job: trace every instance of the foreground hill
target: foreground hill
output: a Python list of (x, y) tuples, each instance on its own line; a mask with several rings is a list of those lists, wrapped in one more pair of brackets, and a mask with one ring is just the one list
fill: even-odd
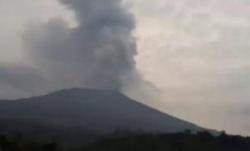
[(80, 146), (72, 145), (74, 146), (67, 147), (61, 142), (49, 142), (45, 143), (40, 141), (28, 140), (17, 137), (4, 136), (0, 136), (0, 150), (3, 151), (250, 151), (250, 138), (238, 136), (232, 136), (221, 133), (218, 137), (214, 136), (207, 132), (200, 132), (196, 134), (193, 134), (188, 131), (184, 133), (166, 134), (149, 135), (151, 134), (137, 135), (132, 134), (127, 136), (109, 138), (87, 145), (83, 145), (83, 140)]
[(223, 133), (219, 136), (214, 136), (209, 133), (205, 132), (200, 132), (196, 134), (187, 133), (183, 133), (156, 135), (145, 135), (131, 136), (113, 139), (101, 141), (101, 142), (85, 147), (81, 151), (250, 151), (250, 138), (247, 138), (239, 136), (233, 136), (227, 135)]
[[(64, 130), (66, 127), (68, 131), (72, 128), (74, 130), (80, 130), (88, 132), (109, 133), (116, 131), (134, 132), (161, 133), (180, 132), (189, 129), (195, 131), (203, 130), (200, 127), (185, 121), (178, 119), (137, 102), (129, 98), (118, 92), (107, 90), (79, 89), (69, 89), (56, 92), (43, 96), (36, 97), (11, 101), (9, 100), (4, 100), (0, 101), (0, 122), (2, 123), (0, 126), (0, 132), (7, 131), (20, 131), (24, 130), (27, 132), (31, 130), (35, 131), (34, 129), (44, 127)], [(36, 128), (29, 128), (31, 125)]]

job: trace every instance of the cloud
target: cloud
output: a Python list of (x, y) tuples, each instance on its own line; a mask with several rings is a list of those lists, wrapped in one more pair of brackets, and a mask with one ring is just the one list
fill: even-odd
[(26, 27), (29, 22), (33, 22), (40, 21), (44, 22), (52, 18), (57, 16), (61, 16), (65, 20), (69, 21), (73, 20), (68, 18), (73, 15), (68, 11), (61, 5), (59, 5), (59, 2), (55, 0), (36, 0), (38, 1), (30, 0), (21, 1), (19, 0), (0, 0), (0, 16), (1, 20), (0, 29), (1, 34), (0, 39), (0, 62), (16, 63), (25, 62), (25, 56), (24, 51), (22, 47), (22, 41), (21, 36), (23, 32), (27, 27)]
[(225, 129), (231, 132), (245, 134), (250, 132), (244, 128), (246, 125), (245, 118), (248, 114), (235, 117), (233, 121), (237, 120), (238, 126), (230, 127), (231, 118), (235, 110), (243, 110), (249, 102), (250, 96), (248, 93), (250, 80), (249, 76), (250, 74), (249, 69), (250, 65), (249, 56), (249, 52), (250, 46), (248, 40), (250, 37), (250, 17), (245, 14), (250, 14), (250, 3), (244, 0), (223, 0), (219, 1), (213, 0), (177, 0), (173, 1), (169, 0), (161, 1), (162, 0), (149, 1), (137, 0), (131, 1), (127, 0), (133, 5), (131, 11), (135, 13), (137, 24), (136, 34), (139, 38), (138, 43), (138, 48), (137, 65), (147, 80), (151, 81), (161, 89), (164, 95), (161, 102), (156, 106), (170, 113), (208, 127), (221, 129)]

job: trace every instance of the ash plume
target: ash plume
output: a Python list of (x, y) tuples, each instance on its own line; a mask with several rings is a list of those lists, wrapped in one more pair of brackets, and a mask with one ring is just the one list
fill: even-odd
[(78, 25), (72, 29), (62, 19), (58, 18), (52, 19), (48, 23), (31, 26), (25, 34), (24, 37), (25, 44), (27, 48), (27, 53), (30, 59), (45, 78), (50, 86), (50, 89), (56, 89), (76, 87), (81, 87), (116, 90), (131, 94), (135, 98), (138, 91), (141, 95), (146, 89), (143, 87), (147, 85), (136, 69), (136, 64), (134, 58), (137, 53), (136, 46), (136, 40), (133, 35), (133, 31), (135, 27), (135, 22), (134, 18), (121, 3), (121, 0), (61, 0), (60, 2), (74, 12)]

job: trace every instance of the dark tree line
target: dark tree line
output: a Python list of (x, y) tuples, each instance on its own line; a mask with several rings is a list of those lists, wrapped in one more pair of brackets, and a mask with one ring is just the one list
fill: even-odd
[[(250, 151), (250, 138), (247, 137), (226, 135), (226, 133), (222, 133), (217, 136), (212, 135), (207, 132), (201, 132), (194, 134), (189, 131), (183, 133), (167, 134), (141, 134), (143, 135), (135, 134), (131, 134), (124, 136), (116, 136), (116, 134), (113, 136), (91, 144), (85, 145), (83, 141), (79, 144), (77, 144), (77, 147), (73, 144), (66, 148), (63, 143), (57, 143), (44, 140), (36, 140), (36, 141), (22, 137), (21, 135), (4, 135), (0, 136), (0, 151)], [(78, 141), (81, 142), (81, 140)]]
[(155, 135), (146, 135), (130, 136), (121, 138), (117, 138), (108, 140), (105, 140), (93, 145), (90, 145), (81, 151), (250, 151), (250, 138), (246, 137), (236, 136), (232, 136), (228, 135), (224, 132), (217, 136), (215, 136), (207, 132), (201, 132), (194, 134), (191, 133), (191, 131), (187, 131), (184, 133), (169, 134)]
[(53, 143), (53, 142), (48, 143), (36, 142), (31, 140), (27, 140), (20, 137), (13, 136), (9, 136), (1, 135), (0, 138), (0, 151), (59, 151), (59, 147), (57, 143)]

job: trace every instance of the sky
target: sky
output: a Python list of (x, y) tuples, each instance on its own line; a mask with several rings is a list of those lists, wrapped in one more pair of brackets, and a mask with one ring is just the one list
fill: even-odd
[(250, 42), (250, 15), (250, 1), (246, 0), (156, 0), (152, 1), (138, 0), (125, 0), (121, 2), (117, 0), (34, 0), (0, 0), (0, 85), (0, 98), (18, 98), (46, 93), (52, 90), (74, 86), (79, 87), (83, 86), (97, 88), (105, 88), (116, 89), (159, 109), (166, 112), (205, 127), (223, 130), (235, 134), (250, 135), (250, 95), (248, 91), (250, 87)]

